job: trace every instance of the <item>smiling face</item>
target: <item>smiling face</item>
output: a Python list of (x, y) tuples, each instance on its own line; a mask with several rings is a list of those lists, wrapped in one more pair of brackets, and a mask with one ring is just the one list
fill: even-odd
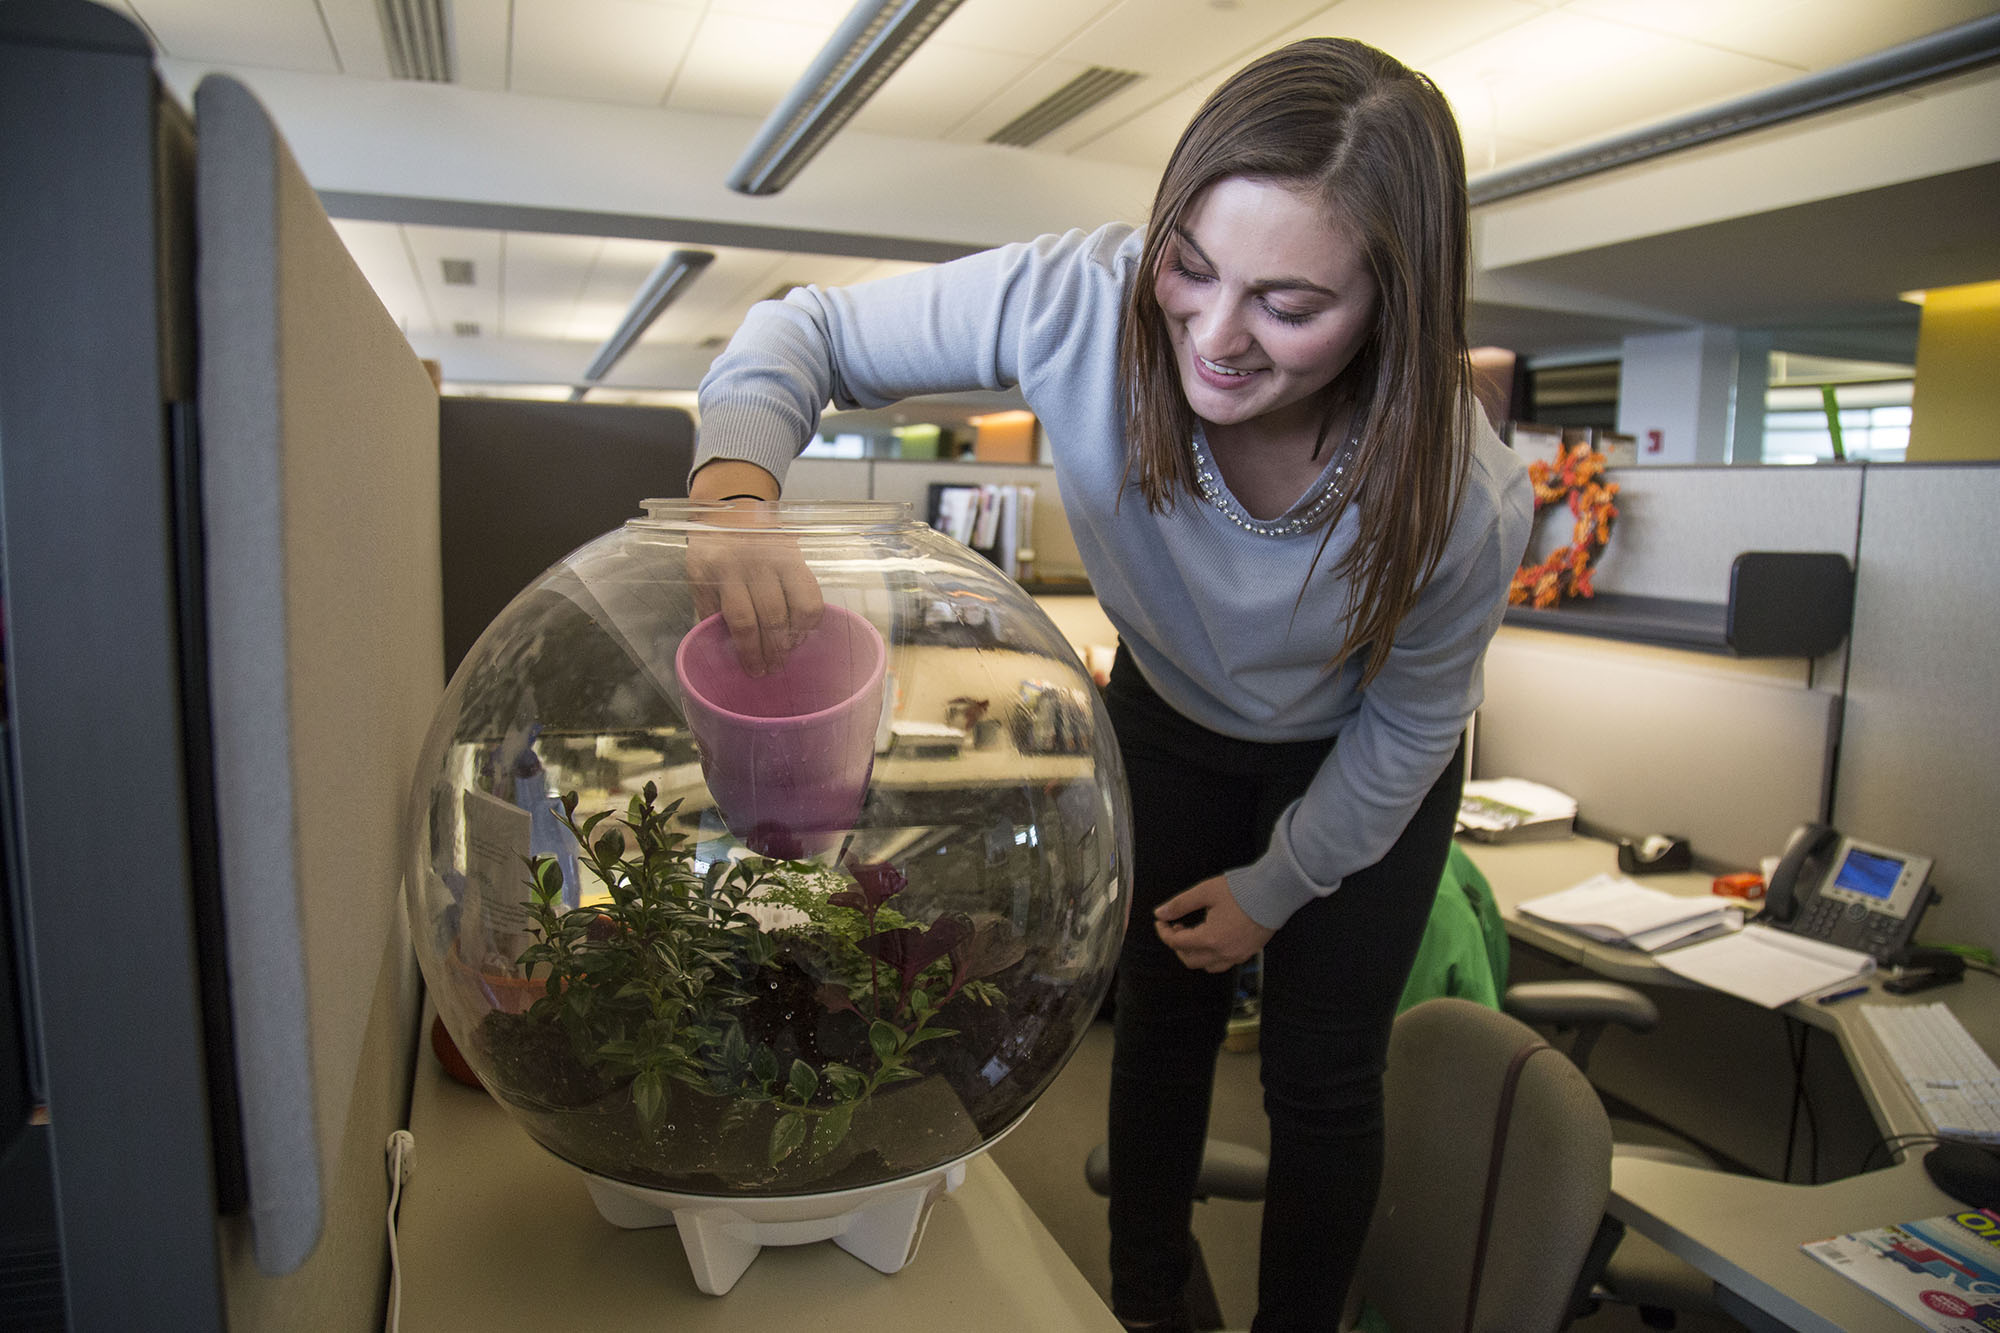
[(1379, 291), (1354, 234), (1317, 200), (1273, 180), (1228, 176), (1196, 195), (1164, 247), (1154, 286), (1189, 406), (1211, 426), (1243, 427), (1282, 436), (1317, 429), (1319, 392), (1343, 372), (1373, 330)]

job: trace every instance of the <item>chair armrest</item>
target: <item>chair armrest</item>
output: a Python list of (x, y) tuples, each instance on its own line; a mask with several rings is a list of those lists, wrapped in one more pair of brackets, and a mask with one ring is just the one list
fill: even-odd
[(1581, 980), (1521, 983), (1508, 987), (1502, 998), (1501, 1009), (1524, 1022), (1570, 1028), (1613, 1024), (1642, 1034), (1653, 1030), (1659, 1019), (1657, 1007), (1647, 996), (1631, 987), (1613, 982)]

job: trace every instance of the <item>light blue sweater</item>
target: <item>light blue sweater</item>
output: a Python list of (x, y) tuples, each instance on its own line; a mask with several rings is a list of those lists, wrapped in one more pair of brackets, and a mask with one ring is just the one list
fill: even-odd
[(700, 436), (695, 468), (716, 457), (748, 460), (782, 480), (791, 460), (815, 436), (821, 407), (872, 408), (923, 393), (1018, 387), (1048, 433), (1062, 501), (1095, 594), (1141, 672), (1166, 702), (1210, 730), (1255, 741), (1286, 741), (1339, 735), (1339, 742), (1303, 798), (1284, 813), (1264, 855), (1227, 875), (1233, 895), (1253, 919), (1270, 928), (1387, 852), (1450, 757), (1481, 696), (1481, 663), (1533, 524), (1526, 468), (1479, 416), (1463, 502), (1436, 573), (1399, 629), (1388, 664), (1364, 692), (1357, 689), (1361, 662), (1324, 670), (1340, 645), (1346, 589), (1328, 572), (1354, 540), (1359, 515), (1345, 513), (1295, 610), (1321, 531), (1276, 538), (1247, 532), (1202, 497), (1183, 497), (1170, 513), (1154, 514), (1135, 490), (1120, 497), (1126, 450), (1115, 359), (1121, 304), (1140, 255), (1141, 232), (1121, 223), (984, 252), (931, 269), (846, 289), (805, 288), (754, 308), (700, 386)]

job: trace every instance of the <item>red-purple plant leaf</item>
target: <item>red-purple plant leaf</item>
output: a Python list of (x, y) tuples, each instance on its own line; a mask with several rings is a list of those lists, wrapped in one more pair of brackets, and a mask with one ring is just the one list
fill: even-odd
[[(843, 866), (854, 880), (868, 907), (878, 906), (889, 898), (902, 891), (907, 885), (907, 878), (888, 862), (861, 862), (849, 856)], [(838, 903), (841, 895), (835, 895), (828, 900)]]
[(858, 948), (864, 953), (889, 965), (897, 971), (906, 990), (924, 969), (949, 953), (970, 930), (969, 920), (960, 914), (950, 914), (925, 927), (904, 927), (879, 933), (858, 941)]

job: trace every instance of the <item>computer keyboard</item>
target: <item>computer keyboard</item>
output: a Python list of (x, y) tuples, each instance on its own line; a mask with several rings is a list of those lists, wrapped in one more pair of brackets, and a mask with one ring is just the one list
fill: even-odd
[(1934, 1003), (1914, 1006), (1864, 1005), (1862, 1011), (1940, 1137), (2000, 1145), (2000, 1070), (1944, 1004)]

